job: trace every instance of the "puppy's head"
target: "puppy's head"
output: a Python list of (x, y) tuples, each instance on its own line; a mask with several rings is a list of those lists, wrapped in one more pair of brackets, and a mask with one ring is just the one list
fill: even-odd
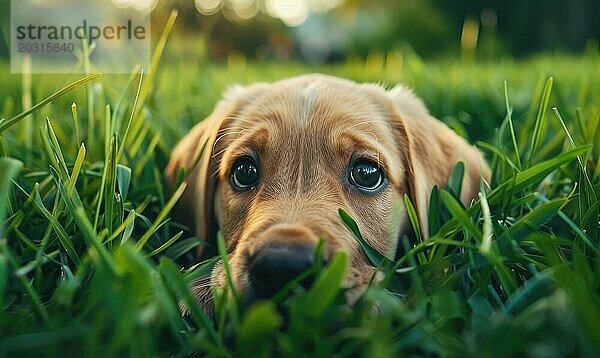
[[(482, 166), (486, 175), (488, 171), (478, 152), (445, 126), (430, 116), (420, 100), (402, 86), (387, 92), (378, 85), (357, 83), (324, 75), (305, 75), (277, 82), (230, 89), (211, 115), (195, 127), (174, 150), (166, 173), (172, 182), (182, 166), (188, 170), (188, 188), (182, 201), (199, 237), (212, 241), (217, 230), (221, 230), (225, 239), (235, 287), (251, 299), (270, 296), (298, 274), (313, 265), (313, 250), (320, 238), (326, 240), (325, 261), (338, 251), (347, 251), (351, 260), (345, 283), (352, 300), (365, 288), (375, 272), (350, 232), (339, 219), (338, 209), (343, 208), (355, 219), (365, 240), (384, 255), (393, 256), (398, 238), (407, 225), (401, 199), (407, 192), (415, 205), (426, 237), (429, 194), (433, 185), (444, 185), (455, 162), (464, 161), (467, 167), (462, 200), (466, 202), (476, 195)], [(217, 264), (208, 283), (198, 283), (196, 294), (205, 298), (207, 289), (212, 285), (224, 286), (225, 276), (222, 265)], [(395, 214), (395, 206), (400, 208), (401, 215)]]

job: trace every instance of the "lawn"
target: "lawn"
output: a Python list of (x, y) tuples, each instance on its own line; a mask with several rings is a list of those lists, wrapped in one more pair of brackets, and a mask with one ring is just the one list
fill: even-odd
[[(215, 63), (185, 60), (169, 42), (157, 43), (152, 67), (146, 74), (134, 69), (130, 75), (10, 75), (8, 63), (0, 63), (0, 262), (0, 355), (170, 356), (205, 355), (369, 356), (378, 357), (405, 355), (484, 356), (599, 356), (600, 347), (600, 53), (593, 49), (582, 55), (545, 55), (522, 60), (507, 59), (488, 62), (445, 60), (426, 62), (409, 51), (319, 66), (296, 63)], [(229, 84), (273, 80), (307, 72), (324, 72), (361, 81), (408, 84), (422, 97), (432, 113), (483, 150), (494, 174), (489, 185), (482, 184), (481, 200), (466, 209), (455, 199), (460, 193), (461, 166), (452, 173), (448, 187), (434, 189), (429, 224), (432, 237), (426, 242), (404, 237), (404, 251), (392, 260), (363, 245), (366, 255), (387, 275), (383, 287), (371, 287), (352, 309), (345, 304), (340, 282), (347, 258), (340, 256), (322, 270), (311, 289), (296, 288), (274, 300), (243, 307), (227, 287), (216, 293), (216, 310), (212, 319), (195, 304), (187, 288), (191, 281), (207, 274), (215, 259), (200, 264), (193, 253), (202, 242), (169, 216), (182, 188), (168, 188), (162, 174), (173, 146), (194, 124), (204, 118)], [(183, 319), (179, 310), (179, 302), (186, 303), (191, 313)], [(343, 213), (339, 217), (360, 237), (359, 231)], [(21, 110), (37, 104), (30, 116)]]

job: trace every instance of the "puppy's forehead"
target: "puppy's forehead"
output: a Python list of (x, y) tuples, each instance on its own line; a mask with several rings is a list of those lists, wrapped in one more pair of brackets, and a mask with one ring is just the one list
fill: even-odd
[(334, 130), (352, 125), (358, 126), (370, 123), (370, 130), (373, 130), (372, 125), (378, 121), (385, 121), (385, 108), (381, 104), (381, 95), (374, 90), (350, 81), (338, 79), (322, 75), (310, 75), (273, 83), (260, 89), (260, 93), (253, 96), (253, 100), (241, 108), (240, 114), (242, 118), (251, 120), (240, 124), (243, 128), (258, 124), (264, 121), (273, 123), (277, 126), (288, 128), (293, 127), (303, 129), (315, 129), (321, 131), (325, 129)]

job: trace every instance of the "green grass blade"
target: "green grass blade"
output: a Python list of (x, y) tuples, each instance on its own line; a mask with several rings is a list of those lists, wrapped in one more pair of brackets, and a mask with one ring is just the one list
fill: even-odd
[(436, 184), (432, 189), (430, 197), (429, 208), (429, 215), (428, 219), (429, 223), (429, 231), (430, 235), (433, 235), (438, 232), (438, 231), (441, 226), (440, 219), (441, 221), (440, 214), (441, 216), (440, 209), (440, 196), (438, 188)]
[(79, 177), (79, 175), (83, 166), (86, 154), (86, 149), (84, 143), (82, 143), (79, 150), (71, 175), (71, 179), (69, 183), (68, 191), (70, 192), (74, 189), (76, 184)]
[(90, 222), (76, 190), (74, 190), (70, 193), (67, 192), (64, 184), (61, 180), (56, 170), (52, 167), (50, 167), (51, 172), (55, 182), (67, 207), (87, 244), (91, 247), (96, 250), (102, 263), (114, 273), (116, 273), (116, 267), (113, 259), (99, 239)]
[(33, 201), (36, 205), (42, 214), (50, 223), (56, 232), (60, 242), (64, 249), (75, 264), (79, 264), (80, 259), (69, 236), (64, 228), (56, 219), (45, 207), (39, 194), (38, 187), (37, 183), (34, 189), (34, 196)]
[[(490, 253), (491, 246), (493, 234), (493, 229), (491, 217), (491, 211), (487, 200), (487, 196), (483, 188), (478, 194), (480, 201), (482, 210), (483, 220), (484, 218), (482, 229), (482, 239), (479, 251), (484, 255), (486, 255)], [(483, 182), (481, 186), (483, 187)]]
[(76, 144), (82, 143), (81, 142), (80, 132), (79, 125), (79, 120), (78, 115), (77, 106), (75, 102), (73, 102), (71, 106), (71, 111), (74, 125), (75, 133), (75, 138)]
[(511, 315), (515, 315), (542, 297), (549, 295), (555, 288), (555, 283), (547, 272), (535, 276), (512, 294), (503, 310)]
[(549, 102), (552, 89), (553, 82), (553, 78), (549, 77), (544, 88), (538, 112), (535, 123), (531, 141), (530, 150), (527, 161), (527, 166), (529, 167), (534, 156), (541, 142), (542, 138), (545, 119), (545, 114), (547, 110)]
[(493, 153), (501, 159), (506, 163), (516, 172), (520, 172), (521, 170), (509, 157), (501, 148), (484, 142), (479, 141), (475, 144), (480, 147)]
[[(139, 111), (143, 107), (153, 90), (154, 86), (155, 78), (167, 41), (176, 21), (178, 14), (178, 10), (172, 10), (168, 18), (160, 38), (157, 43), (151, 61), (149, 70), (144, 83), (140, 88), (139, 97), (136, 94), (136, 101), (140, 104), (135, 106), (138, 108), (138, 113), (132, 112), (132, 123), (127, 125), (132, 129), (128, 132), (129, 137), (136, 138), (144, 123), (142, 116), (138, 115)], [(122, 149), (128, 144), (124, 139)], [(140, 84), (142, 78), (140, 76)]]
[(353, 234), (359, 243), (365, 254), (373, 266), (378, 267), (382, 267), (388, 264), (392, 264), (391, 260), (386, 257), (375, 249), (365, 241), (361, 234), (357, 224), (347, 213), (346, 211), (339, 207), (338, 212), (342, 221), (346, 226)]
[(321, 317), (333, 302), (340, 289), (345, 276), (346, 271), (348, 264), (348, 255), (344, 252), (338, 252), (333, 257), (330, 264), (326, 267), (307, 293), (306, 302), (310, 304), (310, 308), (307, 307), (309, 314), (314, 317)]
[(183, 193), (186, 187), (186, 183), (182, 183), (172, 196), (159, 213), (151, 227), (146, 231), (138, 241), (135, 246), (137, 250), (141, 250), (152, 235), (156, 231), (158, 227), (167, 216), (172, 209)]
[(480, 242), (483, 235), (481, 231), (477, 228), (466, 211), (464, 210), (462, 206), (454, 197), (451, 193), (445, 190), (442, 190), (441, 195), (442, 201), (445, 205), (454, 218), (456, 218), (461, 225), (465, 232), (469, 234), (473, 237), (479, 242)]
[(233, 276), (231, 268), (229, 264), (228, 255), (224, 238), (222, 232), (218, 232), (217, 237), (217, 248), (219, 256), (223, 265), (227, 282), (228, 287), (236, 302), (239, 301), (240, 297), (233, 282)]
[(549, 221), (552, 218), (557, 215), (558, 211), (565, 203), (567, 199), (556, 199), (554, 200), (543, 204), (537, 207), (516, 221), (504, 235), (514, 240), (519, 241), (523, 239), (532, 231), (537, 231), (538, 227)]
[(108, 231), (108, 234), (111, 235), (115, 228), (115, 215), (120, 214), (115, 212), (116, 202), (115, 197), (116, 193), (117, 173), (117, 162), (116, 160), (118, 144), (118, 139), (116, 134), (111, 136), (105, 164), (106, 169), (106, 187), (104, 190), (104, 216), (105, 226)]
[(50, 152), (50, 158), (52, 162), (55, 166), (61, 176), (62, 180), (70, 181), (68, 173), (67, 164), (65, 159), (57, 137), (55, 133), (50, 119), (46, 117), (46, 127), (45, 125), (47, 142), (49, 146)]
[(520, 152), (517, 143), (512, 117), (512, 109), (509, 103), (508, 86), (507, 81), (504, 81), (504, 90), (505, 104), (507, 115), (507, 119), (509, 126), (510, 133), (516, 160), (518, 172), (522, 170), (522, 166), (520, 156)]
[(0, 158), (0, 238), (2, 238), (3, 232), (2, 234), (3, 223), (6, 213), (9, 189), (11, 184), (12, 180), (16, 177), (23, 165), (21, 161), (15, 159), (3, 157), (4, 158)]
[(509, 190), (512, 192), (516, 192), (532, 185), (535, 185), (544, 179), (548, 175), (557, 169), (575, 159), (589, 150), (591, 146), (580, 146), (541, 163), (535, 165), (517, 174), (513, 180), (509, 180), (501, 184), (488, 195), (488, 200), (492, 206), (503, 197), (505, 191)]
[(0, 307), (5, 307), (5, 302), (4, 295), (7, 285), (9, 277), (9, 264), (8, 260), (5, 256), (5, 255), (0, 253)]
[[(578, 155), (577, 159), (582, 173), (585, 179), (585, 184), (587, 189), (591, 193), (593, 202), (598, 202), (598, 197), (594, 190), (594, 187), (590, 178), (587, 172), (586, 167), (584, 164), (585, 159)], [(576, 144), (570, 132), (559, 111), (556, 107), (551, 108), (559, 121), (572, 148), (576, 148)]]
[(136, 163), (134, 170), (134, 175), (137, 176), (141, 175), (141, 173), (145, 166), (148, 162), (153, 155), (154, 157), (154, 151), (159, 142), (161, 138), (162, 134), (161, 132), (157, 132), (153, 137), (150, 142), (146, 151), (140, 159)]
[(167, 249), (183, 235), (183, 231), (181, 231), (172, 237), (159, 247), (148, 254), (147, 253), (146, 257), (151, 257), (156, 255)]
[(158, 270), (162, 275), (167, 286), (173, 290), (185, 305), (189, 312), (191, 317), (197, 325), (203, 329), (208, 335), (213, 344), (221, 348), (223, 344), (220, 337), (217, 333), (210, 318), (207, 315), (200, 307), (191, 293), (185, 280), (178, 266), (170, 260), (164, 257), (161, 257)]
[(130, 236), (133, 231), (133, 227), (136, 216), (136, 212), (132, 209), (129, 213), (127, 217), (114, 231), (111, 235), (107, 238), (106, 243), (113, 241), (116, 238), (123, 232), (123, 238), (122, 245)]
[(277, 312), (275, 306), (270, 302), (261, 302), (252, 306), (245, 315), (238, 333), (238, 352), (242, 355), (252, 352), (257, 353), (266, 345), (275, 332), (282, 324), (282, 318)]
[(170, 13), (161, 35), (154, 50), (150, 65), (149, 73), (143, 86), (141, 89), (140, 99), (139, 101), (141, 106), (146, 102), (147, 98), (152, 91), (154, 83), (154, 79), (158, 71), (157, 70), (169, 37), (172, 31), (178, 16), (178, 10), (174, 10)]
[(54, 100), (75, 89), (84, 84), (97, 79), (103, 75), (101, 73), (97, 73), (85, 77), (75, 82), (74, 82), (58, 91), (43, 100), (28, 110), (23, 112), (8, 120), (4, 119), (0, 120), (0, 134), (18, 122), (32, 113), (43, 107)]
[(17, 274), (18, 268), (18, 264), (14, 254), (10, 250), (5, 240), (0, 240), (0, 257), (5, 259), (14, 270), (15, 275), (23, 287), (25, 289), (26, 293), (25, 297), (32, 302), (37, 312), (43, 320), (45, 324), (49, 324), (50, 320), (50, 316), (45, 306), (43, 305), (42, 300), (36, 289), (33, 287), (29, 279), (25, 275)]
[(124, 245), (131, 237), (133, 232), (135, 221), (136, 216), (137, 218), (137, 213), (133, 210), (132, 210), (128, 216), (128, 220), (129, 219), (129, 215), (131, 216), (131, 221), (129, 222), (125, 221), (122, 223), (127, 225), (126, 226), (124, 230), (123, 235), (121, 239), (121, 245)]
[(123, 135), (122, 145), (120, 147), (118, 151), (117, 158), (117, 162), (119, 162), (125, 149), (131, 126), (138, 109), (138, 103), (142, 86), (142, 82), (144, 73), (143, 69), (140, 69), (139, 80), (133, 105), (132, 110)]
[[(579, 228), (579, 226), (572, 221), (565, 213), (559, 210), (558, 215), (573, 231), (578, 237), (582, 239), (585, 244), (590, 248), (595, 255), (600, 255), (600, 244), (596, 242), (592, 241), (588, 234)], [(600, 217), (596, 216), (600, 219)]]
[(414, 207), (408, 195), (404, 193), (404, 200), (405, 206), (408, 216), (410, 222), (417, 238), (418, 242), (422, 242), (424, 238), (421, 232), (420, 222), (419, 221), (418, 216)]
[(117, 181), (119, 192), (125, 202), (128, 196), (130, 183), (131, 179), (131, 168), (118, 164), (117, 167), (116, 179)]
[(544, 88), (545, 77), (547, 77), (542, 73), (540, 73), (536, 82), (535, 88), (529, 103), (526, 119), (526, 125), (522, 126), (522, 131), (520, 136), (522, 147), (526, 146), (526, 141), (531, 138), (530, 134), (533, 127), (528, 124), (534, 123), (536, 112), (536, 106), (539, 112), (539, 107), (536, 102), (542, 97), (542, 92)]
[(600, 242), (600, 225), (597, 224), (600, 222), (600, 201), (599, 201), (592, 205), (591, 205), (587, 212), (585, 212), (581, 220), (582, 227), (586, 229), (587, 236), (591, 238), (599, 238), (598, 242)]
[(465, 167), (463, 161), (458, 161), (453, 168), (448, 178), (446, 189), (450, 192), (459, 200), (460, 200)]

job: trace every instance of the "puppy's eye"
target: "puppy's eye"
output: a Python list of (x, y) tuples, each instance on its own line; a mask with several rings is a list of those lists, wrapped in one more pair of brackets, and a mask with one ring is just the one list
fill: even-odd
[(383, 174), (381, 168), (376, 164), (370, 161), (363, 159), (359, 159), (352, 165), (349, 175), (349, 179), (350, 183), (356, 186), (360, 189), (368, 191), (378, 189), (383, 183)]
[(232, 185), (236, 190), (241, 191), (246, 191), (251, 189), (255, 187), (259, 181), (259, 177), (258, 166), (256, 162), (253, 158), (248, 156), (244, 156), (236, 160), (233, 165), (231, 170), (230, 179)]

